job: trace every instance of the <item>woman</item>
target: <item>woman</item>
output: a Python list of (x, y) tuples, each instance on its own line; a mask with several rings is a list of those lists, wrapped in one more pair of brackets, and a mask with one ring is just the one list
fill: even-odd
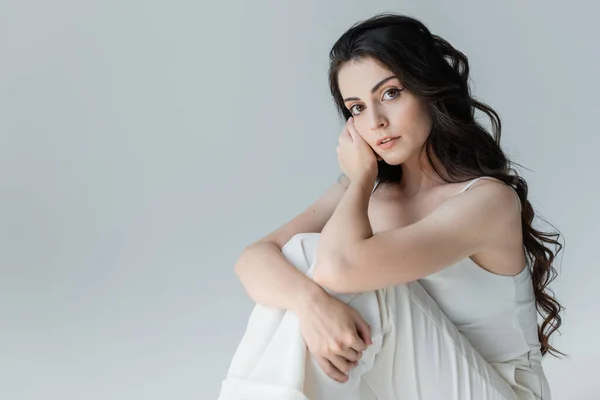
[[(549, 336), (561, 326), (560, 305), (546, 289), (556, 275), (553, 261), (561, 248), (557, 233), (543, 233), (531, 227), (535, 212), (527, 199), (527, 182), (515, 172), (500, 146), (500, 119), (494, 110), (472, 98), (468, 85), (469, 69), (467, 57), (414, 18), (384, 13), (352, 26), (331, 49), (329, 83), (337, 108), (347, 121), (339, 139), (338, 158), (343, 175), (324, 195), (298, 216), (243, 251), (235, 270), (252, 299), (267, 308), (262, 311), (288, 310), (277, 318), (278, 329), (260, 333), (265, 325), (256, 322), (235, 355), (251, 365), (248, 348), (261, 348), (271, 361), (252, 361), (268, 376), (282, 375), (283, 382), (292, 376), (298, 392), (272, 398), (441, 399), (550, 399), (549, 387), (541, 363), (542, 355), (560, 353), (549, 344)], [(290, 344), (298, 336), (310, 353), (305, 370), (295, 375), (276, 362), (300, 351)], [(493, 138), (475, 119), (476, 108), (490, 117), (493, 127)], [(259, 379), (241, 391), (257, 390), (254, 398), (268, 398)], [(257, 337), (272, 335), (259, 347)], [(544, 318), (538, 328), (536, 308)], [(300, 335), (293, 335), (295, 317)], [(236, 378), (233, 366), (228, 378)]]

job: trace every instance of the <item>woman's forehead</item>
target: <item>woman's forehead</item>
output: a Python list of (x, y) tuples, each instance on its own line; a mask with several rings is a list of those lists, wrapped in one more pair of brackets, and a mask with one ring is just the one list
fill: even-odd
[(355, 96), (363, 96), (369, 94), (381, 84), (385, 80), (383, 83), (390, 83), (397, 82), (396, 78), (393, 72), (370, 59), (348, 62), (341, 67), (338, 76), (338, 83), (342, 97)]

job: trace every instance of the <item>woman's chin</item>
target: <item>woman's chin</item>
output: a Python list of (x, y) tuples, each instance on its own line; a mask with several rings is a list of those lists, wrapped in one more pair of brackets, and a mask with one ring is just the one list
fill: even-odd
[(381, 163), (386, 164), (392, 166), (396, 166), (401, 164), (403, 160), (399, 160), (394, 158), (388, 158), (386, 159), (382, 158), (378, 158), (378, 163)]

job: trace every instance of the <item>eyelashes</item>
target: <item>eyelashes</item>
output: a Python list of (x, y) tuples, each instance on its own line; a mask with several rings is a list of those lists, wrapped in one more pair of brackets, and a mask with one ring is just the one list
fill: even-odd
[[(394, 99), (398, 97), (403, 89), (394, 88), (390, 88), (384, 92), (384, 96), (389, 93), (391, 92), (396, 94), (389, 99)], [(353, 115), (357, 115), (356, 114), (353, 110), (358, 106), (359, 106), (363, 107), (359, 104), (355, 104), (349, 108), (349, 110)]]

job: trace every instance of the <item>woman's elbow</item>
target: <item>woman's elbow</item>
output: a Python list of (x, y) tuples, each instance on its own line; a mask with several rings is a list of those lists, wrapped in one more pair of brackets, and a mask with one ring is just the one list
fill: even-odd
[(342, 262), (339, 260), (334, 260), (330, 257), (316, 261), (315, 268), (313, 274), (313, 280), (318, 284), (337, 293), (351, 293), (350, 286), (348, 281), (349, 275), (345, 269)]

